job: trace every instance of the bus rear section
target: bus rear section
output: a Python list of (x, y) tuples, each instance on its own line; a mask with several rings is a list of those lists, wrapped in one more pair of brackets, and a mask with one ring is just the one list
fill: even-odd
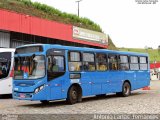
[(13, 93), (12, 92), (12, 82), (13, 72), (13, 68), (14, 52), (15, 50), (14, 49), (6, 48), (0, 48), (0, 95), (9, 94)]

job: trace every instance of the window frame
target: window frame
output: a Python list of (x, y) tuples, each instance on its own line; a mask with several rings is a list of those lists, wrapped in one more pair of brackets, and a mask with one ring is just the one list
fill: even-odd
[[(134, 71), (139, 71), (140, 69), (139, 60), (139, 56), (134, 55), (130, 55), (129, 58), (129, 70)], [(131, 69), (131, 64), (138, 64), (138, 69), (135, 70)], [(131, 57), (137, 57), (137, 61), (138, 59), (137, 63), (131, 63)]]
[[(118, 60), (119, 54), (113, 53), (109, 53), (107, 57), (108, 57), (108, 70), (111, 71), (119, 71), (119, 61)], [(112, 69), (110, 69), (109, 63), (110, 64), (109, 60), (110, 58), (109, 57), (111, 56), (116, 56), (117, 69), (116, 70)]]
[[(66, 73), (66, 64), (65, 60), (66, 62), (65, 58), (66, 60), (65, 55), (48, 55), (46, 56), (47, 62), (47, 66), (46, 70), (47, 74), (47, 80), (50, 81), (51, 81), (59, 77), (60, 77)], [(48, 56), (54, 56), (52, 57), (57, 56), (61, 56), (65, 59), (63, 60), (64, 62), (64, 71), (58, 71), (56, 72), (57, 71), (51, 73), (63, 73), (63, 74), (57, 77), (50, 79), (49, 79), (48, 75), (49, 77), (48, 70)]]
[[(48, 74), (46, 70), (47, 70), (47, 65), (48, 61), (46, 61), (46, 56), (42, 54), (40, 55), (37, 54), (36, 56), (43, 56), (44, 58), (44, 68), (45, 66), (44, 70), (45, 68), (45, 73), (43, 77), (38, 78), (34, 79), (23, 79), (25, 78), (21, 79), (15, 79), (15, 73), (14, 74), (13, 77), (13, 79), (18, 80), (37, 80), (45, 78)], [(14, 67), (15, 67), (15, 59), (16, 58), (19, 56), (15, 57), (14, 56)], [(32, 57), (30, 56), (20, 56), (23, 57)], [(19, 65), (21, 65), (20, 68), (22, 67), (22, 64)], [(14, 71), (15, 72), (15, 68), (14, 69)]]
[[(83, 68), (82, 66), (82, 71), (91, 72), (93, 72), (97, 71), (96, 62), (96, 56), (95, 52), (85, 51), (83, 51), (82, 54), (82, 64)], [(94, 56), (94, 63), (93, 61), (95, 69), (95, 70), (92, 71), (88, 70), (84, 70), (84, 62), (91, 62), (89, 61), (84, 61), (84, 59), (83, 55), (85, 53), (93, 54)]]
[[(122, 54), (121, 53), (118, 57), (120, 61), (118, 61), (119, 70), (122, 71), (129, 71), (130, 69), (130, 56)], [(120, 57), (122, 56), (126, 56), (127, 57), (127, 61), (129, 62), (121, 62), (121, 58)], [(121, 69), (120, 66), (122, 64), (128, 64), (128, 69)]]
[[(82, 62), (82, 56), (80, 51), (68, 51), (68, 62)], [(71, 52), (75, 52), (80, 54), (80, 61), (72, 61), (70, 60), (70, 56), (69, 56)]]
[[(66, 50), (64, 49), (55, 48), (51, 48), (47, 50), (46, 53), (46, 69), (47, 77), (47, 81), (51, 81), (54, 80), (59, 77), (63, 76), (66, 72), (67, 71), (66, 66)], [(66, 71), (62, 71), (58, 73), (63, 73), (58, 76), (56, 76), (53, 78), (49, 79), (48, 68), (48, 58), (47, 60), (48, 56), (62, 56), (64, 59), (64, 70)], [(60, 51), (60, 53), (57, 53), (57, 51)]]
[[(82, 53), (83, 52), (76, 50), (78, 51), (74, 50), (68, 50), (67, 56), (68, 58), (67, 62), (68, 64), (68, 71), (71, 72), (82, 72), (83, 70), (83, 61), (81, 60), (83, 60), (82, 56), (83, 58)], [(70, 71), (69, 67), (69, 63), (71, 62), (76, 63), (76, 62), (81, 63), (82, 67), (82, 70), (76, 71)], [(76, 52), (80, 54), (80, 61), (70, 61), (70, 58), (69, 59), (70, 55), (69, 57), (70, 53), (71, 52)]]
[[(148, 57), (146, 56), (139, 56), (139, 63), (142, 64), (147, 64), (148, 62)], [(146, 58), (146, 63), (141, 63), (140, 58), (142, 57)]]
[[(95, 55), (96, 68), (96, 71), (99, 72), (105, 72), (109, 70), (108, 61), (108, 54), (100, 52), (97, 52)], [(97, 67), (98, 59), (97, 58), (97, 54), (101, 54), (105, 55), (106, 63), (106, 67), (107, 69), (103, 71), (102, 70), (98, 70)]]
[[(139, 56), (139, 70), (146, 71), (148, 70), (148, 57), (146, 56)], [(147, 65), (147, 69), (143, 70), (143, 68), (142, 70), (140, 65), (142, 64), (146, 64)], [(145, 57), (146, 59), (146, 63), (141, 63), (140, 59), (141, 57)]]
[[(63, 59), (64, 63), (64, 71), (59, 71), (62, 72), (66, 72), (66, 68), (65, 57), (64, 55), (48, 55), (53, 57), (55, 56), (59, 56), (65, 58)], [(48, 56), (47, 57), (47, 71), (48, 69)]]

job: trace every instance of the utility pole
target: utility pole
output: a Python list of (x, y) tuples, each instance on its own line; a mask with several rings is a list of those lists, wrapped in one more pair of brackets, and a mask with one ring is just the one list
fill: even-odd
[(77, 0), (79, 1), (75, 1), (78, 3), (78, 18), (79, 16), (79, 4), (82, 0)]

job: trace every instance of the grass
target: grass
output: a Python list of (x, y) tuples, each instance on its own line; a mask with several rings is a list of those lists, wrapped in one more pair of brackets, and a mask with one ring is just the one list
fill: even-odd
[(138, 52), (143, 53), (148, 53), (149, 54), (150, 62), (153, 63), (155, 61), (160, 62), (160, 54), (158, 53), (158, 49), (147, 49), (133, 48), (119, 48), (119, 50), (124, 51)]
[(27, 14), (33, 16), (39, 17), (45, 19), (52, 20), (68, 24), (70, 24), (84, 28), (100, 32), (102, 32), (102, 30), (100, 26), (91, 20), (87, 18), (79, 17), (76, 15), (63, 12), (53, 7), (49, 6), (45, 4), (43, 4), (36, 2), (32, 2), (29, 0), (0, 0), (0, 9), (5, 9), (13, 11), (20, 13)]

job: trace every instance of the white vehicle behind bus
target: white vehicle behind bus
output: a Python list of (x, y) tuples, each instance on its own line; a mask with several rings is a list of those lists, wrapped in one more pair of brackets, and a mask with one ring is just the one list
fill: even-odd
[(9, 94), (13, 93), (12, 92), (12, 85), (13, 69), (14, 57), (14, 53), (15, 49), (7, 48), (0, 48), (0, 95)]

